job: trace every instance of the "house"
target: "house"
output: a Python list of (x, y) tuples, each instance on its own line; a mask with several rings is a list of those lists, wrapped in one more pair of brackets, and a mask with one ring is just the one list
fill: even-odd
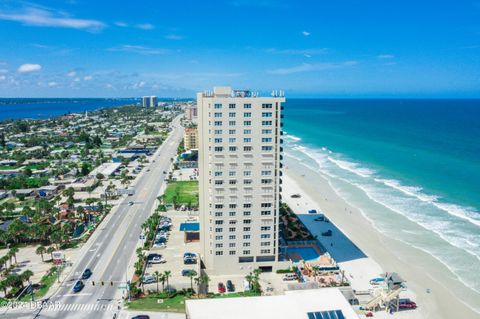
[(39, 197), (44, 198), (50, 198), (54, 196), (58, 193), (59, 189), (59, 186), (53, 185), (49, 185), (47, 186), (43, 186), (37, 189), (37, 193)]

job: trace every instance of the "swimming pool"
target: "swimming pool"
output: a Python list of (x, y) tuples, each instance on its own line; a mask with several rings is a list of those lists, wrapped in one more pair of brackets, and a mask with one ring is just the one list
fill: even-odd
[(314, 247), (310, 246), (305, 246), (307, 247), (288, 247), (287, 250), (287, 254), (289, 258), (295, 262), (297, 262), (301, 259), (305, 260), (306, 261), (311, 261), (316, 260), (321, 256), (318, 252)]

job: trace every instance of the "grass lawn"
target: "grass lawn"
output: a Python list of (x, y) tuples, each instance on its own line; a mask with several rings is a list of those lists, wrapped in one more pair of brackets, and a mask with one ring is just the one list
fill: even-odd
[(132, 301), (133, 302), (128, 303), (128, 310), (159, 311), (178, 312), (185, 313), (185, 302), (186, 296), (178, 294), (172, 298), (162, 299), (156, 296), (150, 296)]
[[(56, 281), (58, 276), (57, 273), (57, 267), (52, 267), (48, 274), (44, 275), (41, 279), (40, 284), (40, 288), (36, 291), (34, 293), (35, 300), (37, 300), (45, 296), (50, 288), (55, 282)], [(28, 295), (23, 295), (21, 299), (23, 301), (28, 301), (32, 298), (31, 297), (28, 293)]]
[(164, 197), (167, 204), (186, 205), (190, 204), (194, 207), (198, 207), (198, 181), (173, 181), (168, 184)]

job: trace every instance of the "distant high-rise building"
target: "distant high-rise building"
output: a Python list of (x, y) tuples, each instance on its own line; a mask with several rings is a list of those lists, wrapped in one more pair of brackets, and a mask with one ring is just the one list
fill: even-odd
[(245, 273), (259, 267), (266, 272), (278, 268), (279, 254), (279, 222), (281, 154), (281, 109), (285, 98), (280, 96), (268, 97), (258, 97), (250, 91), (233, 90), (229, 87), (216, 87), (213, 92), (197, 93), (199, 148), (199, 188), (201, 257), (208, 271), (217, 274)]
[(156, 107), (157, 105), (157, 97), (155, 96), (146, 96), (142, 97), (142, 103), (143, 107)]
[(184, 146), (185, 150), (198, 149), (198, 130), (195, 126), (195, 128), (185, 128), (184, 133)]
[(192, 121), (197, 118), (198, 114), (197, 113), (197, 106), (195, 105), (190, 105), (186, 107), (185, 112), (185, 118), (188, 120)]

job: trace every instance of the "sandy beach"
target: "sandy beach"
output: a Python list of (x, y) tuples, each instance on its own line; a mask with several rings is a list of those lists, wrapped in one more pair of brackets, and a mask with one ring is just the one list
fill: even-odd
[[(466, 300), (471, 304), (478, 304), (479, 300), (469, 300), (467, 294), (460, 297), (453, 292), (462, 290), (460, 285), (449, 271), (432, 257), (399, 241), (394, 240), (378, 232), (362, 214), (360, 210), (350, 205), (343, 199), (336, 194), (326, 179), (309, 176), (309, 170), (291, 159), (287, 159), (283, 180), (283, 199), (299, 216), (309, 229), (316, 230), (317, 226), (313, 220), (315, 214), (308, 214), (308, 209), (315, 209), (324, 213), (336, 228), (333, 236), (328, 238), (329, 242), (321, 242), (345, 271), (351, 282), (353, 288), (359, 290), (368, 289), (368, 280), (386, 271), (399, 273), (407, 282), (408, 290), (402, 297), (409, 297), (417, 303), (418, 307), (415, 311), (404, 311), (396, 314), (394, 318), (430, 318), (434, 319), (449, 318), (480, 318), (480, 314), (468, 307), (462, 300)], [(385, 312), (375, 313), (375, 317), (388, 317)], [(291, 198), (291, 194), (301, 194), (301, 198), (297, 199)]]

